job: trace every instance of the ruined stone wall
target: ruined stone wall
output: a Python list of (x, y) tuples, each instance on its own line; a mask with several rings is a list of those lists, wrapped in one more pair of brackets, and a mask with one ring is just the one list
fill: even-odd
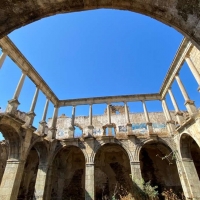
[(0, 184), (3, 176), (3, 174), (6, 166), (6, 162), (8, 158), (8, 143), (7, 145), (6, 141), (0, 141)]

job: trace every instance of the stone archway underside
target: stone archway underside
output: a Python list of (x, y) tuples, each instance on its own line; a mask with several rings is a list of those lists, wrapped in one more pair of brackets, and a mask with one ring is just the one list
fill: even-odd
[(64, 148), (57, 154), (53, 163), (52, 184), (51, 199), (54, 200), (60, 199), (67, 200), (69, 199), (84, 200), (85, 192), (84, 190), (85, 186), (85, 160), (84, 155), (81, 150), (77, 147), (73, 146), (69, 146)]
[(130, 163), (128, 156), (124, 149), (121, 146), (113, 144), (106, 144), (99, 149), (95, 157), (95, 185), (94, 183), (95, 191), (95, 199), (98, 200), (109, 198), (110, 200), (115, 193), (117, 198), (121, 197), (119, 195), (123, 196), (127, 196), (128, 194), (132, 194), (132, 181), (130, 175), (131, 174)]
[(162, 22), (173, 27), (182, 33), (187, 37), (195, 44), (200, 48), (200, 4), (198, 0), (172, 0), (165, 1), (161, 0), (154, 1), (156, 0), (105, 0), (53, 0), (49, 1), (45, 0), (30, 0), (26, 1), (22, 0), (1, 0), (0, 11), (0, 38), (1, 38), (9, 33), (14, 30), (42, 18), (60, 13), (65, 13), (81, 11), (101, 8), (105, 8), (127, 10), (140, 13), (149, 16)]
[[(180, 180), (175, 160), (173, 158), (173, 154), (170, 154), (171, 150), (164, 145), (160, 143), (146, 143), (142, 148), (140, 154), (140, 160), (141, 170), (142, 176), (145, 182), (151, 181), (152, 186), (158, 186), (159, 197), (160, 199), (164, 198), (161, 193), (166, 189), (168, 190), (172, 189), (173, 190), (175, 194), (179, 195), (182, 193), (182, 189)], [(168, 158), (166, 159), (162, 159), (166, 156), (168, 156)]]

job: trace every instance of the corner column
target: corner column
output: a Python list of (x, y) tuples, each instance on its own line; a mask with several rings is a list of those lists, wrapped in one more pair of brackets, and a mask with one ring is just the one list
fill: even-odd
[(140, 163), (139, 161), (133, 161), (135, 162), (130, 162), (131, 169), (131, 173), (132, 179), (141, 189), (142, 187), (142, 176), (141, 172)]
[(175, 78), (177, 82), (183, 96), (185, 101), (185, 105), (187, 110), (190, 115), (192, 115), (197, 112), (197, 110), (194, 104), (194, 101), (190, 100), (190, 99), (183, 85), (182, 81), (181, 81), (179, 76), (177, 75), (176, 74)]
[(15, 114), (15, 113), (17, 110), (18, 105), (20, 104), (18, 100), (18, 98), (20, 94), (22, 87), (26, 76), (23, 72), (22, 74), (18, 84), (14, 94), (13, 99), (9, 100), (8, 103), (6, 110), (6, 112), (11, 114)]
[(0, 57), (0, 69), (1, 69), (7, 55), (4, 51), (3, 52)]
[(15, 160), (8, 160), (6, 166), (3, 176), (0, 188), (0, 199), (5, 200), (12, 200), (17, 199), (19, 188), (20, 186), (23, 173), (25, 161)]
[(168, 130), (171, 135), (173, 135), (173, 133), (175, 129), (174, 121), (172, 119), (166, 103), (165, 99), (162, 99), (162, 106), (165, 117), (167, 121), (166, 122)]
[(189, 56), (188, 54), (185, 58), (185, 60), (187, 63), (194, 77), (198, 84), (198, 91), (200, 91), (200, 75), (197, 70), (197, 69)]
[(145, 101), (142, 101), (144, 113), (145, 115), (146, 123), (149, 134), (153, 134), (153, 130), (152, 123), (150, 121), (148, 113), (146, 106), (146, 105)]
[(180, 111), (176, 101), (173, 94), (171, 90), (171, 88), (169, 88), (168, 91), (169, 95), (175, 110), (175, 115), (179, 124), (181, 125), (182, 124), (184, 120), (183, 113)]

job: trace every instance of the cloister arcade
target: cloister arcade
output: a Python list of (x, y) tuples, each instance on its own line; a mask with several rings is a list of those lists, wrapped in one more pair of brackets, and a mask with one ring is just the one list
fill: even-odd
[[(136, 199), (147, 199), (141, 192), (141, 180), (150, 181), (152, 185), (157, 185), (160, 193), (159, 199), (163, 198), (161, 193), (165, 188), (172, 189), (178, 194), (184, 193), (185, 199), (200, 199), (200, 165), (199, 161), (200, 149), (200, 113), (193, 100), (191, 100), (178, 74), (182, 66), (186, 62), (198, 85), (200, 86), (200, 63), (199, 4), (197, 0), (192, 2), (178, 0), (172, 1), (136, 1), (70, 1), (66, 2), (57, 0), (49, 2), (39, 0), (35, 2), (29, 1), (24, 2), (20, 1), (15, 2), (3, 0), (1, 4), (0, 23), (0, 46), (3, 52), (0, 58), (0, 70), (7, 55), (10, 57), (22, 71), (22, 74), (12, 99), (8, 101), (6, 111), (0, 114), (0, 131), (6, 140), (0, 142), (0, 199), (6, 200), (25, 199), (42, 199), (46, 200), (53, 199), (85, 199), (89, 200), (96, 199), (102, 199), (102, 196), (111, 198), (114, 193), (117, 198), (130, 194)], [(108, 8), (123, 9), (138, 12), (152, 17), (175, 28), (186, 36), (180, 46), (158, 93), (87, 98), (67, 100), (60, 100), (16, 46), (6, 35), (15, 29), (39, 19), (59, 13), (102, 8)], [(24, 113), (18, 110), (20, 93), (23, 88), (23, 84), (26, 76), (35, 84), (36, 88), (30, 109), (28, 113)], [(46, 97), (46, 101), (40, 123), (36, 129), (33, 125), (38, 94), (41, 90)], [(184, 98), (186, 111), (181, 111), (170, 87), (176, 81)], [(149, 113), (145, 102), (159, 100), (163, 109), (163, 113)], [(135, 114), (129, 112), (128, 102), (141, 102), (144, 110), (140, 118)], [(103, 103), (108, 104), (105, 114), (101, 117), (93, 116), (93, 105)], [(76, 108), (80, 105), (89, 105), (88, 115), (82, 120), (76, 116)], [(72, 106), (72, 117), (58, 116), (58, 108)], [(49, 102), (53, 103), (54, 111), (51, 119), (47, 122), (47, 113)], [(169, 111), (165, 98), (168, 93), (175, 111)], [(125, 123), (118, 124), (115, 116), (117, 111)], [(133, 125), (136, 118), (144, 125), (141, 129)], [(81, 129), (82, 135), (78, 137), (74, 136), (76, 126)], [(112, 103), (124, 102), (124, 105), (116, 108)], [(156, 122), (158, 114), (161, 122)]]

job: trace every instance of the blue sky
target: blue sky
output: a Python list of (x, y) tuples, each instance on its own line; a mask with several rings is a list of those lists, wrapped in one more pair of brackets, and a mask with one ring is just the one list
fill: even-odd
[[(148, 17), (136, 13), (125, 11), (98, 9), (97, 10), (66, 14), (57, 15), (40, 20), (16, 30), (8, 35), (11, 39), (39, 73), (58, 97), (60, 99), (80, 98), (84, 97), (105, 96), (148, 93), (158, 92), (161, 86), (163, 80), (181, 41), (184, 37), (174, 29)], [(0, 72), (0, 106), (5, 110), (7, 102), (12, 97), (21, 74), (20, 70), (8, 57)], [(192, 100), (196, 100), (197, 106), (199, 107), (198, 99), (197, 84), (193, 78), (187, 66), (184, 65), (180, 75), (189, 94)], [(21, 104), (18, 108), (23, 111), (28, 112), (30, 107), (35, 87), (27, 77), (19, 99)], [(44, 95), (40, 92), (38, 102), (35, 111), (37, 115), (34, 125), (37, 127), (38, 120), (40, 122), (45, 101)], [(184, 105), (184, 101), (178, 88), (175, 82), (172, 89), (178, 102), (181, 109), (185, 109)], [(147, 102), (148, 111), (162, 111), (161, 106), (159, 101), (155, 102)], [(142, 106), (140, 102), (136, 103), (129, 103), (131, 112), (142, 112)], [(76, 111), (77, 115), (88, 115), (88, 106), (79, 106)], [(94, 105), (94, 114), (103, 114), (106, 105)], [(71, 115), (71, 107), (60, 109), (59, 114), (64, 113), (69, 116)], [(53, 107), (51, 104), (48, 113), (48, 117), (52, 117)], [(170, 109), (174, 109), (173, 108), (167, 95), (167, 101)]]

